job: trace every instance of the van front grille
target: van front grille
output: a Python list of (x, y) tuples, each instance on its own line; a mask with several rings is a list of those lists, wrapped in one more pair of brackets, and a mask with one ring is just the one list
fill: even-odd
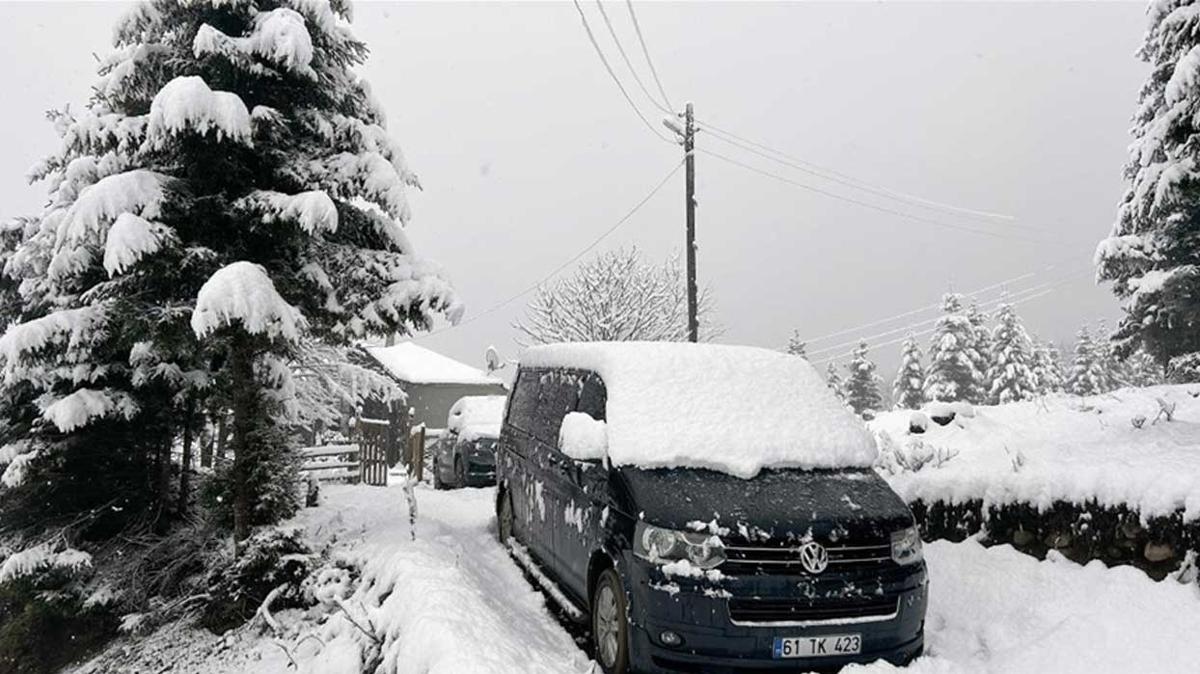
[(782, 599), (738, 598), (730, 599), (728, 603), (731, 620), (736, 623), (745, 624), (826, 622), (872, 622), (890, 619), (898, 613), (898, 597), (868, 597), (816, 599)]
[[(720, 567), (723, 573), (736, 575), (743, 574), (800, 575), (808, 573), (802, 565), (799, 545), (726, 545), (724, 549), (728, 560)], [(827, 546), (829, 571), (850, 568), (879, 568), (891, 564), (891, 545), (887, 544)]]

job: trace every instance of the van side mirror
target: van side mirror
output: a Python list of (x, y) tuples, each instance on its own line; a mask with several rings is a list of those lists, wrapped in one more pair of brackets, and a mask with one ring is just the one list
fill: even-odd
[(569, 412), (564, 416), (559, 435), (559, 449), (567, 456), (578, 461), (607, 463), (608, 448), (606, 423), (593, 418), (585, 412)]

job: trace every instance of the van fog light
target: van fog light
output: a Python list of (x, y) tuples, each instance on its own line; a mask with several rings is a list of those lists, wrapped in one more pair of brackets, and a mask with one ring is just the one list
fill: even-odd
[(668, 630), (661, 633), (659, 637), (662, 644), (669, 647), (676, 647), (681, 645), (683, 641), (682, 637), (677, 633)]

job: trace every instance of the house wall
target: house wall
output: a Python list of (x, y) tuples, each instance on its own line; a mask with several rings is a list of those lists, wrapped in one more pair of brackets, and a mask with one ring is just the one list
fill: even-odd
[(401, 383), (408, 396), (407, 406), (414, 409), (413, 426), (424, 423), (427, 428), (438, 429), (445, 428), (450, 409), (459, 399), (465, 396), (494, 395), (507, 395), (508, 391), (501, 385), (433, 384), (417, 384)]

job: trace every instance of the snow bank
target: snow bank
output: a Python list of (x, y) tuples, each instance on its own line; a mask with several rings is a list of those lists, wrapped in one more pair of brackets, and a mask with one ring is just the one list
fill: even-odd
[(394, 376), (405, 382), (417, 384), (432, 384), (437, 383), (503, 386), (503, 381), (470, 366), (442, 355), (411, 342), (403, 342), (390, 346), (371, 346), (365, 347), (366, 352)]
[(447, 429), (465, 439), (470, 440), (479, 437), (498, 438), (503, 419), (507, 397), (500, 395), (495, 396), (467, 396), (460, 399), (451, 407), (447, 421)]
[(608, 447), (606, 423), (592, 418), (589, 414), (578, 412), (570, 412), (564, 417), (560, 431), (559, 446), (563, 453), (574, 459), (583, 461), (603, 459), (607, 452)]
[(575, 368), (599, 373), (607, 388), (608, 457), (614, 465), (709, 468), (747, 479), (765, 468), (782, 467), (815, 468), (870, 466), (877, 456), (874, 441), (862, 422), (842, 405), (807, 361), (762, 348), (700, 344), (623, 342), (563, 344), (533, 347), (525, 351), (520, 361), (523, 367)]
[(293, 341), (297, 339), (306, 322), (299, 310), (287, 303), (277, 292), (265, 269), (259, 265), (241, 260), (226, 266), (214, 273), (199, 290), (191, 320), (191, 327), (198, 337), (203, 338), (218, 328), (238, 322), (250, 334), (266, 334), (271, 337), (281, 337)]
[(164, 225), (150, 222), (132, 213), (121, 213), (110, 228), (106, 239), (103, 265), (110, 277), (122, 273), (146, 255), (152, 254), (160, 248), (164, 239), (169, 235), (171, 230)]
[(212, 131), (218, 140), (226, 139), (247, 145), (251, 144), (251, 125), (249, 111), (238, 95), (229, 92), (213, 91), (200, 76), (179, 76), (167, 83), (155, 96), (150, 107), (146, 141), (153, 147), (163, 147), (175, 134), (185, 131), (191, 131), (204, 136)]
[[(1200, 386), (1164, 386), (1141, 389), (1122, 389), (1110, 394), (1083, 399), (1063, 394), (1048, 396), (1044, 400), (976, 408), (974, 419), (960, 413), (948, 426), (930, 425), (924, 434), (909, 436), (910, 411), (882, 413), (869, 426), (881, 435), (881, 445), (903, 449), (918, 443), (952, 458), (917, 471), (883, 475), (897, 492), (908, 501), (961, 503), (978, 498), (988, 504), (1027, 503), (1044, 509), (1057, 501), (1080, 503), (1093, 499), (1103, 506), (1129, 506), (1145, 517), (1165, 515), (1182, 509), (1186, 520), (1200, 519)], [(1159, 412), (1159, 399), (1176, 406), (1173, 421), (1160, 420), (1135, 429), (1131, 421), (1139, 415), (1153, 420)]]

